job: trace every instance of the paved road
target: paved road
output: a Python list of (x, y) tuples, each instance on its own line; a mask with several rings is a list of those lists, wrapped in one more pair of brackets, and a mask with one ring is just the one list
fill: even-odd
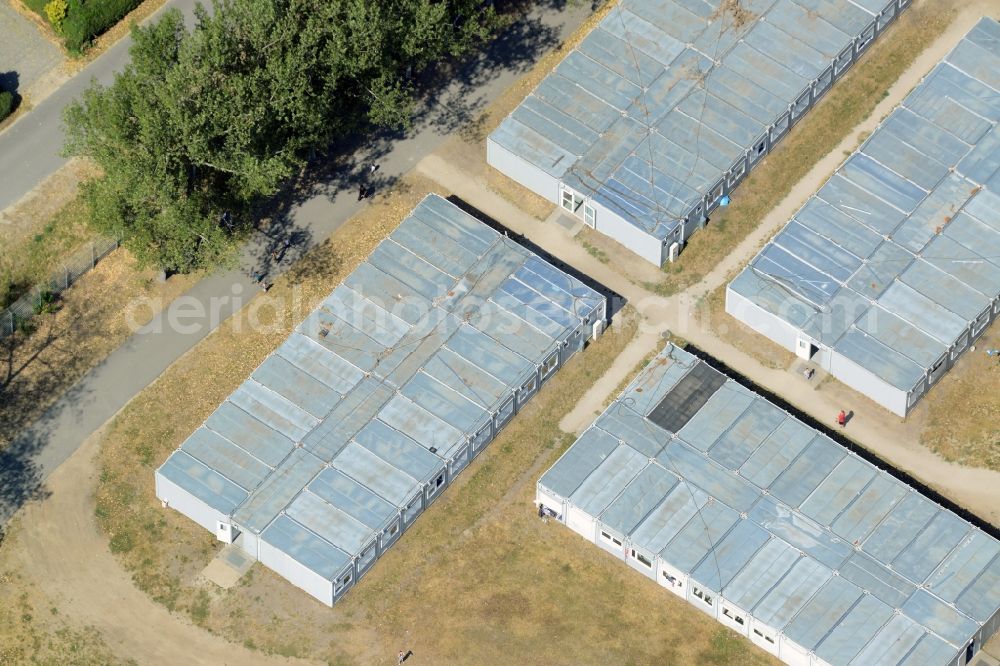
[[(66, 163), (66, 159), (59, 154), (63, 143), (62, 110), (95, 80), (106, 84), (112, 81), (115, 73), (121, 70), (127, 62), (128, 50), (132, 42), (131, 37), (125, 37), (100, 56), (0, 135), (0, 211), (15, 203), (42, 181)], [(196, 0), (169, 0), (163, 8), (176, 7), (190, 16)], [(25, 85), (23, 81), (19, 88), (24, 89)]]
[[(0, 455), (0, 526), (28, 499), (45, 495), (44, 480), (91, 434), (172, 363), (240, 307), (258, 288), (247, 275), (257, 270), (260, 256), (267, 257), (266, 239), (258, 238), (245, 249), (242, 270), (216, 274), (202, 281), (142, 331), (137, 333), (82, 379)], [(498, 96), (544, 53), (575, 30), (590, 13), (589, 7), (573, 5), (561, 10), (542, 8), (504, 39), (502, 52), (474, 68), (466, 83), (456, 83), (437, 98), (409, 137), (374, 147), (379, 151), (377, 178), (385, 183), (411, 170), (419, 160), (436, 149), (467, 115)], [(357, 201), (355, 173), (336, 173), (328, 182), (344, 184), (295, 205), (288, 213), (287, 227), (281, 232), (295, 238), (298, 244), (289, 252), (289, 257), (326, 238), (365, 203)], [(63, 90), (49, 98), (51, 107), (36, 109), (15, 127), (22, 125), (15, 140), (23, 142), (19, 159), (0, 159), (3, 170), (23, 160), (35, 176), (12, 173), (22, 185), (8, 186), (8, 172), (0, 171), (4, 190), (28, 189), (40, 178), (59, 166), (61, 158), (34, 147), (26, 137), (32, 133), (40, 141), (47, 132), (33, 132), (32, 128), (58, 123), (58, 110), (73, 94)], [(125, 55), (126, 44), (119, 44), (97, 62), (112, 56), (101, 68), (102, 76), (110, 76)], [(168, 323), (183, 314), (178, 306), (183, 303), (186, 312), (201, 306), (205, 313), (218, 312), (217, 317), (184, 316), (184, 331)], [(368, 153), (355, 155), (362, 172), (370, 158)], [(9, 137), (0, 135), (0, 155), (5, 151)], [(75, 79), (69, 89), (78, 91), (83, 84)], [(85, 70), (84, 77), (100, 76)]]
[[(44, 37), (32, 22), (17, 11), (8, 2), (0, 2), (0, 33), (3, 37), (0, 41), (0, 90), (17, 91), (23, 95), (27, 89), (41, 77), (63, 61), (63, 54), (57, 46)], [(0, 211), (5, 207), (0, 204)]]

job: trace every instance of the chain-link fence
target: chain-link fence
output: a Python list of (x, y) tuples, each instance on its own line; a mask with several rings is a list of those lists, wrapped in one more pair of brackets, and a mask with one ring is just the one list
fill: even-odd
[(113, 239), (99, 239), (77, 250), (48, 281), (37, 285), (7, 308), (0, 312), (0, 339), (12, 335), (14, 331), (28, 322), (37, 314), (44, 310), (53, 297), (61, 293), (94, 267), (102, 259), (119, 246), (118, 241)]

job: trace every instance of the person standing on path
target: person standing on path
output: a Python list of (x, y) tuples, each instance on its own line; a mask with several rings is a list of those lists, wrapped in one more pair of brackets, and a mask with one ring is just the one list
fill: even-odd
[(840, 427), (846, 426), (847, 416), (846, 412), (842, 409), (837, 416), (837, 422)]
[(405, 654), (403, 650), (400, 650), (398, 654), (398, 664), (402, 664), (405, 660)]

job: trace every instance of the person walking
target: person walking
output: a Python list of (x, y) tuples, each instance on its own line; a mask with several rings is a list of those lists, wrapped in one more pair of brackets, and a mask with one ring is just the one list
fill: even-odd
[(840, 427), (846, 427), (847, 417), (846, 411), (842, 409), (837, 416), (837, 422)]
[(400, 650), (398, 654), (398, 664), (403, 664), (406, 658), (406, 653), (402, 650)]

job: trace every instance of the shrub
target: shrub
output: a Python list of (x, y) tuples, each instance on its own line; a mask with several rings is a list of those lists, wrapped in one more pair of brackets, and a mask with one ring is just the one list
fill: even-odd
[(15, 99), (13, 93), (6, 91), (0, 91), (0, 121), (1, 121), (11, 114), (14, 109), (14, 105)]
[(141, 0), (92, 0), (86, 3), (81, 0), (68, 0), (68, 9), (62, 28), (66, 48), (72, 53), (78, 53), (95, 37), (101, 34), (114, 25), (137, 6), (141, 4)]
[(34, 312), (36, 315), (45, 314), (50, 314), (56, 311), (56, 296), (50, 291), (46, 290), (39, 293), (38, 299), (34, 307)]
[(62, 24), (67, 14), (68, 8), (67, 0), (52, 0), (44, 6), (45, 14), (49, 22), (57, 31), (61, 31)]

